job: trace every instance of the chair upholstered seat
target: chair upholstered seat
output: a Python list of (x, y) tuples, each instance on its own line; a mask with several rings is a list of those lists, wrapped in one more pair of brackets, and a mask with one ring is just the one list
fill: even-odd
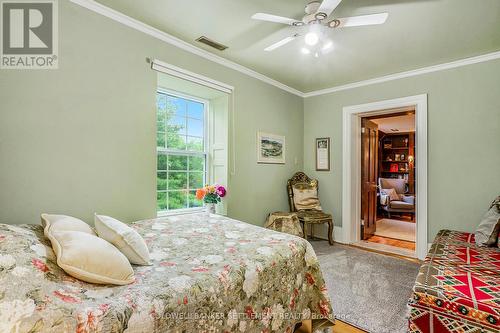
[(302, 210), (296, 212), (296, 213), (300, 220), (306, 221), (310, 223), (324, 223), (325, 218), (326, 219), (331, 219), (333, 215), (316, 210)]
[(396, 200), (398, 201), (391, 201), (389, 205), (391, 209), (406, 209), (412, 212), (414, 211), (415, 207), (415, 205), (411, 203), (406, 202)]

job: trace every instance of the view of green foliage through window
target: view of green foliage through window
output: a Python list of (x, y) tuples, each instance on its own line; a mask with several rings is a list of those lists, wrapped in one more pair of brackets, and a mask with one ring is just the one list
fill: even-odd
[(163, 211), (199, 207), (204, 205), (195, 198), (195, 190), (204, 186), (206, 177), (205, 126), (205, 104), (192, 100), (171, 95), (158, 91), (157, 96), (157, 211)]

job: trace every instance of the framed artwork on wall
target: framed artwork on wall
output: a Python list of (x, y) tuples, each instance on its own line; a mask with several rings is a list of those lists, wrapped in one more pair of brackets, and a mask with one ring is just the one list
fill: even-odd
[(278, 135), (261, 132), (257, 132), (257, 163), (274, 164), (285, 164), (285, 136)]
[(316, 171), (330, 171), (330, 138), (316, 138), (316, 142), (315, 146), (316, 150)]

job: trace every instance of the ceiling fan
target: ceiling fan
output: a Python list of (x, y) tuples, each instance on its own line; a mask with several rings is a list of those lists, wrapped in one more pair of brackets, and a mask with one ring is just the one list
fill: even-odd
[[(312, 51), (309, 47), (302, 48), (302, 52), (306, 54), (313, 52), (316, 57), (321, 53), (325, 53), (332, 48), (333, 44), (330, 40), (322, 41), (320, 27), (336, 29), (336, 28), (383, 24), (388, 17), (388, 13), (382, 13), (340, 18), (329, 19), (329, 17), (342, 0), (315, 0), (308, 3), (305, 8), (306, 15), (300, 20), (293, 19), (275, 15), (263, 13), (257, 13), (252, 16), (252, 19), (289, 25), (294, 27), (311, 26), (304, 36), (304, 40), (307, 46), (314, 48)], [(265, 48), (264, 51), (272, 51), (292, 41), (301, 36), (303, 32), (298, 32), (290, 36), (285, 38)]]

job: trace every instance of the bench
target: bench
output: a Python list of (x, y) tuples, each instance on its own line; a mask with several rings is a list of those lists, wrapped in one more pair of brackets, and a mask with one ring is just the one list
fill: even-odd
[(496, 247), (480, 247), (474, 243), (474, 234), (448, 230), (441, 230), (437, 235), (419, 272), (408, 304), (409, 308), (408, 332), (415, 333), (487, 333), (500, 332), (500, 249)]

